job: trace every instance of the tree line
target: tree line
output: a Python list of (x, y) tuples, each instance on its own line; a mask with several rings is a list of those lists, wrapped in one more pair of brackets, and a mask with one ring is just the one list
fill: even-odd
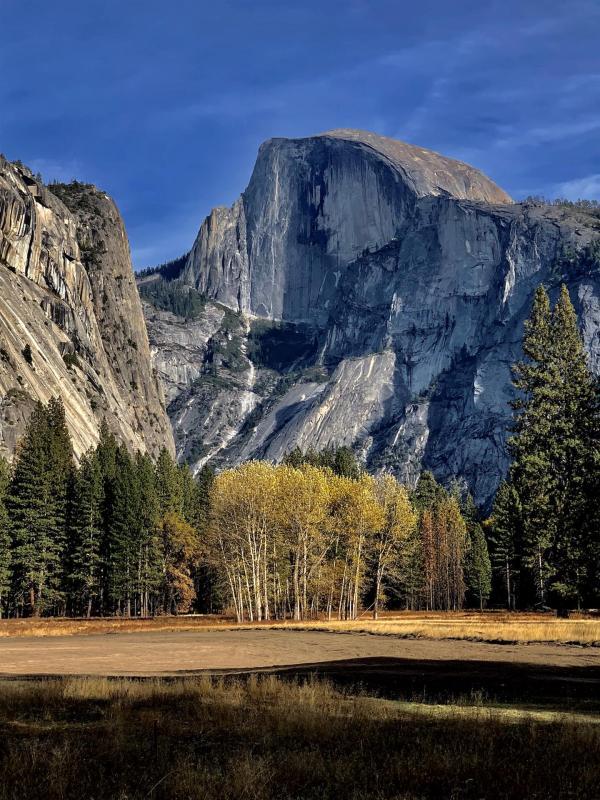
[(293, 451), (280, 466), (252, 461), (214, 476), (205, 469), (196, 480), (187, 467), (178, 466), (164, 449), (154, 464), (148, 455), (129, 453), (102, 424), (99, 443), (76, 463), (60, 399), (36, 407), (12, 465), (0, 461), (0, 608), (3, 615), (137, 616), (232, 608), (238, 620), (303, 619), (321, 614), (354, 619), (365, 606), (375, 615), (389, 598), (407, 608), (456, 609), (466, 600), (482, 607), (490, 592), (490, 561), (473, 501), (461, 504), (459, 491), (448, 492), (427, 472), (412, 493), (389, 475), (374, 478), (363, 472), (349, 448), (328, 449), (319, 453)]
[(127, 452), (103, 423), (98, 444), (76, 463), (60, 399), (37, 405), (11, 465), (0, 459), (0, 615), (138, 615), (231, 609), (239, 620), (326, 617), (350, 620), (367, 611), (376, 617), (384, 604), (407, 609), (452, 610), (468, 605), (482, 609), (489, 600), (513, 609), (548, 605), (595, 606), (600, 595), (600, 395), (598, 383), (588, 366), (574, 308), (564, 286), (553, 309), (546, 290), (539, 287), (524, 331), (523, 360), (514, 366), (514, 423), (509, 445), (512, 467), (498, 491), (491, 516), (486, 520), (457, 483), (445, 489), (426, 471), (412, 491), (387, 473), (376, 477), (366, 474), (349, 448), (329, 448), (321, 452), (293, 450), (280, 465), (254, 461), (215, 475), (205, 468), (197, 478), (162, 450), (155, 463), (148, 455)]
[(200, 537), (206, 505), (204, 483), (193, 479), (188, 468), (177, 466), (166, 450), (161, 452), (155, 463), (145, 454), (130, 454), (103, 423), (98, 446), (84, 455), (76, 468), (62, 401), (53, 398), (47, 405), (37, 404), (19, 447), (12, 467), (0, 460), (0, 613), (7, 615), (148, 615), (189, 610), (195, 597), (194, 572), (200, 551)]

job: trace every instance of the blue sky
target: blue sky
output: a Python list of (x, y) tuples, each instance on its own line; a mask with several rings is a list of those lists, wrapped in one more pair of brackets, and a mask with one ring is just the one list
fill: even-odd
[(396, 0), (210, 0), (0, 0), (0, 152), (26, 163), (48, 180), (76, 178), (99, 185), (115, 198), (126, 220), (135, 267), (154, 265), (188, 250), (204, 217), (214, 205), (230, 204), (248, 182), (259, 143), (273, 136), (303, 136), (337, 127), (364, 128), (434, 149), (480, 167), (515, 197), (537, 194), (600, 198), (600, 0), (477, 0), (423, 0), (411, 4)]

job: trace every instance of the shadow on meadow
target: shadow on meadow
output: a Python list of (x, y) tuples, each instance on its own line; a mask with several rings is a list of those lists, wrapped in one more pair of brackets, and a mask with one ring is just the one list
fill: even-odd
[(480, 705), (439, 706), (397, 702), (333, 687), (329, 682), (313, 678), (301, 681), (254, 675), (235, 679), (206, 677), (152, 681), (94, 678), (2, 682), (0, 696), (0, 798), (97, 798), (173, 798), (177, 799), (268, 798), (466, 798), (590, 798), (599, 795), (600, 726), (592, 720), (556, 715), (510, 714)]

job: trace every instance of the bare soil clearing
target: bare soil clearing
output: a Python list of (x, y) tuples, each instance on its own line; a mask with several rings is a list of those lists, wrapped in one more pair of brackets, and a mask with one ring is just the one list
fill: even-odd
[(600, 651), (596, 648), (545, 644), (507, 645), (466, 641), (412, 639), (356, 633), (259, 629), (168, 632), (124, 633), (117, 636), (92, 634), (87, 636), (19, 637), (0, 639), (0, 678), (75, 675), (133, 676), (141, 677), (194, 675), (202, 673), (231, 674), (262, 672), (266, 671), (292, 677), (318, 675), (340, 685), (361, 685), (384, 696), (436, 700), (478, 694), (485, 698), (572, 710), (600, 711)]
[(367, 633), (335, 633), (327, 631), (264, 629), (232, 629), (170, 632), (148, 632), (141, 636), (134, 633), (123, 633), (118, 636), (91, 634), (85, 637), (55, 636), (50, 638), (28, 637), (0, 639), (0, 674), (63, 674), (161, 676), (208, 670), (240, 670), (298, 665), (309, 665), (340, 660), (370, 658), (399, 658), (413, 660), (473, 660), (498, 663), (522, 663), (561, 667), (600, 666), (600, 652), (595, 648), (546, 644), (509, 645), (459, 640), (430, 640), (371, 635)]
[(600, 651), (596, 648), (546, 644), (511, 645), (455, 640), (408, 639), (351, 632), (342, 634), (327, 631), (264, 629), (233, 629), (171, 632), (123, 633), (117, 636), (93, 634), (84, 637), (54, 636), (50, 638), (22, 637), (0, 639), (0, 675), (116, 675), (155, 676), (178, 675), (199, 671), (232, 671), (319, 664), (356, 659), (391, 658), (415, 661), (475, 661), (498, 663), (519, 663), (560, 667), (600, 667)]

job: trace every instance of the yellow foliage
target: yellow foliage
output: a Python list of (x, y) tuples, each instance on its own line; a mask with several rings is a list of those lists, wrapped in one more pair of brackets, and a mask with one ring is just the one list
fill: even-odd
[(199, 552), (198, 533), (180, 515), (174, 512), (168, 512), (159, 520), (158, 531), (162, 539), (163, 551), (166, 600), (165, 606), (168, 613), (175, 612), (188, 612), (195, 597), (193, 581), (191, 575), (191, 565), (198, 556)]
[[(389, 474), (376, 479), (366, 473), (357, 478), (337, 476), (330, 470), (307, 465), (297, 467), (256, 461), (220, 473), (212, 484), (210, 503), (209, 548), (225, 576), (237, 620), (257, 621), (290, 617), (300, 620), (326, 613), (328, 618), (353, 619), (358, 615), (368, 584), (374, 587), (373, 611), (375, 618), (391, 579), (399, 579), (403, 562), (410, 563), (412, 580), (418, 571), (414, 555), (416, 546), (421, 546), (426, 555), (428, 602), (456, 608), (463, 602), (462, 560), (466, 544), (466, 529), (456, 500), (447, 496), (429, 515), (422, 515), (425, 525), (420, 543), (417, 531), (417, 516), (406, 488)], [(435, 550), (435, 563), (429, 558), (431, 547)], [(448, 577), (441, 583), (442, 572)]]

